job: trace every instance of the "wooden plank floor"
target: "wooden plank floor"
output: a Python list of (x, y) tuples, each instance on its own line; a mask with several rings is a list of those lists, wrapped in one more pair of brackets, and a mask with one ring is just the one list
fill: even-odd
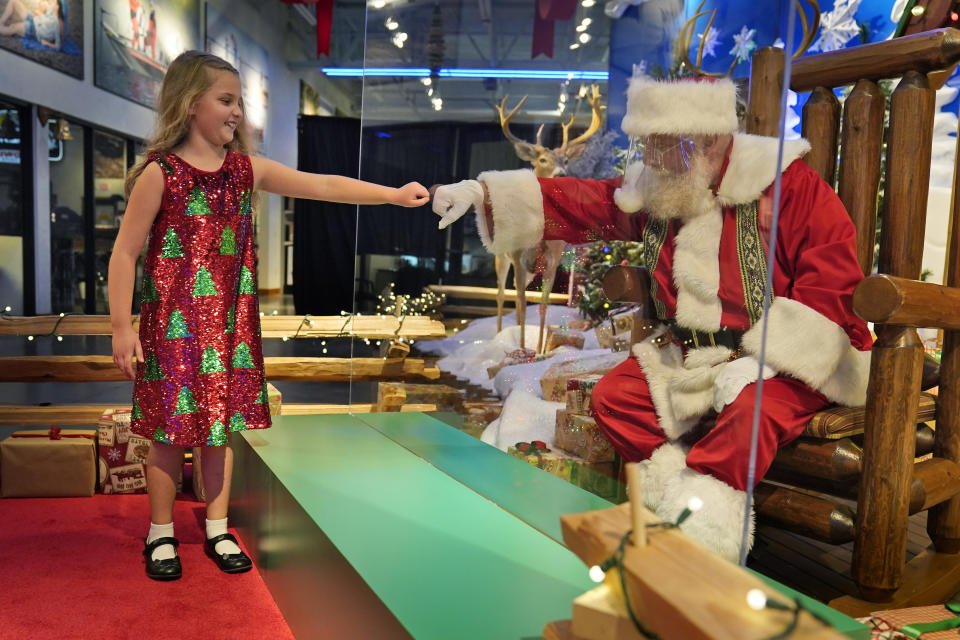
[[(748, 567), (772, 578), (798, 591), (825, 603), (844, 595), (858, 595), (850, 570), (853, 548), (853, 542), (842, 545), (831, 545), (764, 524), (758, 524), (756, 528), (755, 543), (748, 559)], [(907, 562), (932, 543), (925, 529), (927, 513), (922, 512), (910, 517), (908, 527)]]

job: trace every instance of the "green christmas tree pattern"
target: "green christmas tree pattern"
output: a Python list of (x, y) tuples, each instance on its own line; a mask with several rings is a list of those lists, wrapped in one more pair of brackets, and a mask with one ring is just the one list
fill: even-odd
[(234, 333), (235, 327), (235, 305), (229, 309), (227, 317), (227, 326), (224, 333)]
[(205, 194), (199, 186), (195, 186), (190, 194), (185, 211), (186, 215), (210, 215), (211, 211)]
[(158, 427), (153, 435), (153, 440), (159, 442), (166, 444), (170, 444), (170, 440), (168, 434), (161, 428), (163, 427)]
[(165, 339), (175, 339), (187, 337), (193, 337), (189, 332), (184, 316), (179, 310), (175, 310), (170, 314), (168, 328)]
[(236, 243), (235, 233), (229, 225), (226, 225), (221, 235), (220, 252), (221, 255), (236, 255), (236, 250), (235, 241)]
[(232, 368), (254, 368), (254, 364), (249, 346), (244, 342), (242, 341), (234, 350), (232, 361)]
[(268, 395), (267, 383), (264, 381), (262, 385), (261, 391), (255, 403), (256, 404), (269, 404)]
[(184, 256), (181, 244), (177, 235), (173, 227), (170, 227), (164, 236), (164, 240), (162, 248), (161, 258), (175, 258)]
[(256, 294), (256, 291), (252, 274), (245, 264), (241, 269), (240, 279), (239, 283), (238, 294)]
[(187, 386), (183, 386), (178, 394), (174, 415), (180, 415), (192, 413), (196, 413), (200, 410), (197, 407), (193, 394)]
[(211, 426), (207, 442), (207, 446), (224, 446), (227, 442), (227, 433), (226, 428), (220, 420), (216, 420), (214, 424)]
[(145, 273), (143, 277), (142, 284), (141, 305), (142, 304), (160, 301), (159, 294), (155, 282), (150, 274)]
[(136, 398), (134, 398), (133, 403), (133, 408), (131, 416), (131, 420), (134, 421), (140, 420), (144, 418), (142, 411)]
[(251, 190), (246, 190), (242, 199), (239, 206), (238, 213), (241, 215), (251, 215)]
[(243, 431), (247, 429), (247, 426), (245, 420), (239, 410), (230, 420), (230, 431), (233, 432)]
[(146, 355), (145, 368), (143, 379), (145, 381), (153, 381), (164, 380), (165, 376), (161, 368), (157, 357), (155, 353), (151, 352)]
[(202, 355), (200, 374), (208, 374), (222, 372), (226, 371), (220, 355), (212, 345), (207, 347)]
[(197, 273), (192, 294), (193, 297), (208, 296), (215, 296), (219, 294), (212, 279), (212, 275), (205, 267), (201, 266)]

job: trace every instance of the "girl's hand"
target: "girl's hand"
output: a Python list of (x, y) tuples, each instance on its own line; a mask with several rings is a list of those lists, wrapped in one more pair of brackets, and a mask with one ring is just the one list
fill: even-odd
[(411, 182), (395, 190), (394, 197), (390, 203), (405, 207), (416, 207), (424, 205), (429, 201), (430, 197), (428, 190), (420, 184), (416, 182)]
[(133, 365), (132, 360), (135, 354), (138, 364), (144, 361), (142, 347), (138, 335), (131, 327), (127, 327), (119, 331), (114, 331), (112, 339), (113, 353), (113, 361), (129, 380), (134, 380), (136, 371)]

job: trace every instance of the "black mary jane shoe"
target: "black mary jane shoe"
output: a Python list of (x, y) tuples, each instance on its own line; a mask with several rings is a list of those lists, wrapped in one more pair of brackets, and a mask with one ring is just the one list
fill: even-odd
[(146, 544), (143, 553), (146, 563), (146, 574), (149, 578), (162, 581), (175, 580), (181, 578), (182, 574), (182, 569), (179, 556), (169, 559), (156, 560), (152, 558), (153, 551), (160, 546), (168, 544), (173, 546), (176, 551), (179, 544), (178, 539), (171, 537), (162, 537)]
[(205, 553), (209, 556), (214, 559), (219, 568), (224, 572), (229, 573), (241, 573), (250, 570), (252, 566), (252, 561), (242, 550), (238, 553), (234, 554), (218, 554), (214, 547), (221, 541), (228, 540), (239, 546), (237, 539), (231, 533), (224, 533), (211, 538), (206, 539), (204, 546)]

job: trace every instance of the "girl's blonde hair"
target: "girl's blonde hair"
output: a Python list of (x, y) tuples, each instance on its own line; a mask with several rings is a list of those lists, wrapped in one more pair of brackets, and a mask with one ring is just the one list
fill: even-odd
[[(134, 184), (149, 162), (151, 155), (169, 153), (186, 139), (190, 128), (189, 109), (203, 93), (209, 89), (215, 80), (214, 71), (226, 71), (239, 76), (237, 69), (221, 58), (209, 53), (191, 50), (178, 55), (169, 66), (161, 86), (157, 106), (158, 121), (155, 135), (147, 144), (144, 156), (130, 169), (125, 180), (125, 193), (129, 196)], [(235, 131), (233, 140), (225, 147), (245, 153), (250, 153), (250, 147), (242, 117)], [(243, 113), (242, 98), (240, 106)]]

